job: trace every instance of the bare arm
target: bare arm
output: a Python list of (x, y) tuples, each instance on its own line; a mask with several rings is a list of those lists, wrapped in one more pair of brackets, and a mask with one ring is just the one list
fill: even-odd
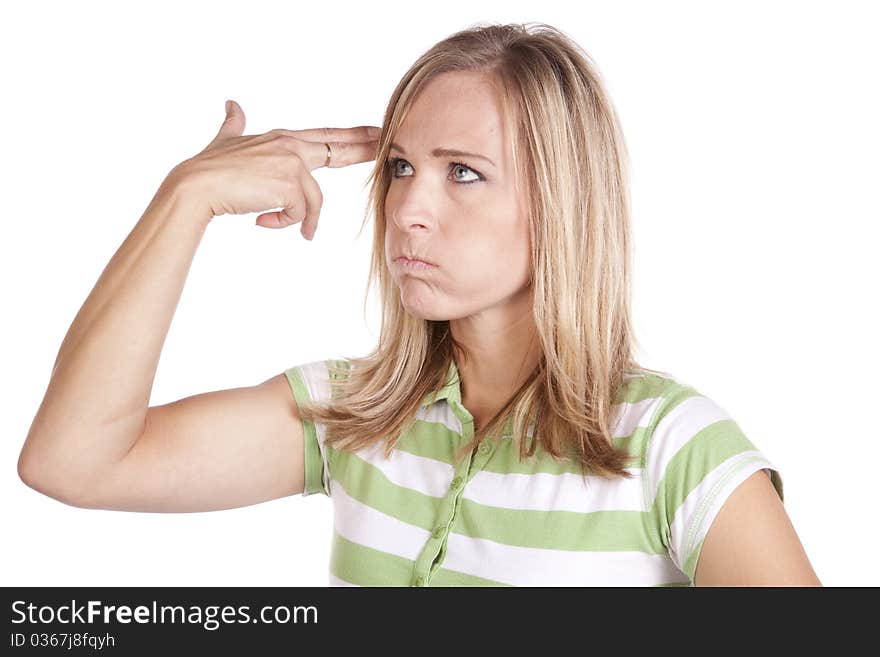
[(694, 585), (701, 586), (822, 586), (809, 560), (778, 495), (765, 471), (759, 470), (748, 477), (727, 499), (711, 525), (703, 543), (695, 572)]
[(153, 382), (161, 350), (195, 253), (212, 215), (199, 207), (188, 194), (183, 180), (172, 171), (157, 191), (147, 209), (107, 265), (74, 320), (61, 345), (43, 401), (33, 421), (19, 459), (19, 473), (28, 484), (40, 482), (60, 497), (72, 497), (89, 485), (95, 475), (123, 457), (143, 431)]
[(208, 392), (156, 407), (147, 408), (161, 350), (196, 250), (211, 217), (188, 199), (186, 185), (174, 186), (173, 174), (158, 192), (145, 213), (109, 263), (65, 336), (43, 401), (34, 420), (19, 459), (19, 476), (32, 488), (74, 506), (120, 510), (168, 512), (206, 511), (243, 506), (303, 492), (303, 432), (293, 395), (283, 373), (256, 386)]
[(335, 144), (334, 168), (374, 160), (378, 141), (369, 127), (270, 131), (260, 135), (243, 135), (245, 116), (236, 102), (229, 101), (226, 118), (215, 138), (203, 151), (171, 170), (140, 219), (111, 259), (71, 325), (59, 351), (47, 390), (32, 424), (18, 462), (19, 477), (32, 488), (73, 505), (140, 511), (195, 511), (237, 507), (303, 491), (303, 432), (293, 395), (283, 373), (256, 386), (209, 392), (151, 408), (148, 404), (161, 351), (195, 253), (214, 215), (258, 212), (283, 207), (259, 216), (256, 225), (279, 229), (302, 222), (305, 239), (314, 237), (323, 196), (310, 171), (326, 165), (326, 141)]
[(114, 510), (150, 512), (185, 512), (210, 511), (241, 507), (304, 492), (303, 432), (294, 397), (284, 374), (280, 374), (256, 386), (206, 392), (147, 410), (145, 429), (126, 455), (101, 474), (75, 501), (76, 506)]

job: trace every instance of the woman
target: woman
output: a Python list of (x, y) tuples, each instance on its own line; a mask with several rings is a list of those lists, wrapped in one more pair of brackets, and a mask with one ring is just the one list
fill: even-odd
[[(782, 477), (720, 406), (683, 382), (636, 364), (629, 309), (630, 239), (626, 149), (615, 111), (588, 56), (560, 31), (539, 24), (477, 27), (451, 35), (421, 56), (395, 88), (377, 136), (368, 129), (276, 131), (244, 137), (244, 114), (234, 101), (217, 136), (203, 152), (174, 167), (96, 285), (63, 341), (50, 384), (20, 456), (19, 471), (27, 485), (71, 504), (93, 508), (174, 512), (233, 508), (299, 493), (332, 495), (336, 523), (329, 575), (335, 585), (820, 585), (783, 507)], [(147, 407), (161, 348), (196, 248), (214, 215), (262, 212), (256, 224), (274, 229), (302, 222), (301, 234), (312, 240), (323, 198), (310, 170), (374, 160), (370, 206), (376, 216), (371, 277), (380, 287), (383, 316), (379, 345), (368, 357), (305, 362), (254, 387), (204, 393), (161, 406)]]

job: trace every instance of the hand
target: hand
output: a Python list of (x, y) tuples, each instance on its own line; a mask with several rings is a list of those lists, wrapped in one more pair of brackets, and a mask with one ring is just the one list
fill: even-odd
[[(175, 167), (176, 173), (187, 178), (188, 188), (210, 207), (211, 216), (262, 212), (255, 224), (268, 228), (283, 228), (302, 221), (301, 233), (306, 239), (313, 240), (324, 196), (310, 171), (325, 165), (327, 153), (326, 141), (332, 149), (330, 169), (375, 160), (378, 144), (379, 128), (364, 126), (348, 128), (321, 128), (298, 130), (274, 129), (259, 135), (242, 135), (245, 124), (245, 114), (235, 101), (228, 101), (229, 112), (217, 135), (203, 151)], [(264, 211), (279, 207), (284, 209), (268, 212)]]

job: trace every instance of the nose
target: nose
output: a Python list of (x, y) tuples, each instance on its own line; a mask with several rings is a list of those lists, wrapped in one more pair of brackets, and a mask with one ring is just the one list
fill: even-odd
[(420, 185), (414, 181), (408, 181), (407, 184), (398, 184), (390, 189), (386, 198), (386, 215), (395, 225), (400, 230), (406, 232), (417, 230), (432, 230), (436, 224), (434, 205), (430, 200), (432, 192), (424, 184)]
[(410, 232), (417, 230), (427, 230), (431, 223), (423, 214), (404, 211), (400, 212), (395, 209), (392, 213), (392, 221), (401, 231)]

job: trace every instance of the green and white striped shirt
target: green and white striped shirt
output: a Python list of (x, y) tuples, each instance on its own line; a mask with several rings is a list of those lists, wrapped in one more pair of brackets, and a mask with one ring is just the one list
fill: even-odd
[[(389, 459), (384, 458), (383, 442), (352, 454), (324, 444), (324, 426), (303, 420), (304, 440), (305, 496), (320, 492), (331, 497), (334, 510), (334, 531), (330, 561), (330, 586), (692, 586), (702, 543), (715, 516), (734, 489), (756, 470), (766, 469), (781, 500), (784, 496), (781, 476), (720, 405), (669, 375), (630, 373), (615, 402), (614, 444), (632, 456), (631, 479), (583, 477), (576, 462), (557, 463), (538, 443), (535, 455), (520, 462), (518, 448), (509, 434), (496, 441), (485, 441), (454, 470), (453, 453), (473, 436), (473, 418), (462, 404), (457, 370), (453, 362), (445, 386), (433, 400), (430, 394), (419, 409), (415, 425), (401, 437)], [(330, 399), (330, 362), (346, 367), (346, 360), (310, 362), (285, 370), (296, 402)]]

